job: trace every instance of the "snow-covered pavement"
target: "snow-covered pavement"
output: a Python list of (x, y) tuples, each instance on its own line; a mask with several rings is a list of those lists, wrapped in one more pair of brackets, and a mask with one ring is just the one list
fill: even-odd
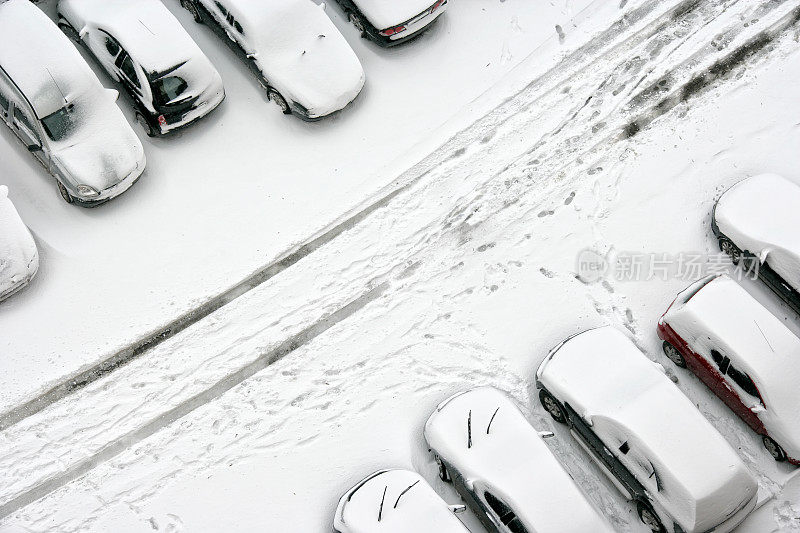
[[(460, 2), (418, 41), (387, 51), (362, 40), (332, 1), (326, 10), (356, 50), (367, 72), (367, 87), (351, 109), (330, 120), (310, 125), (283, 115), (267, 99), (245, 65), (207, 27), (197, 26), (177, 0), (164, 0), (222, 74), (228, 97), (221, 107), (203, 121), (175, 137), (153, 140), (144, 138), (149, 170), (136, 186), (115, 202), (90, 212), (63, 204), (52, 180), (4, 127), (0, 132), (1, 183), (9, 185), (11, 197), (35, 235), (42, 254), (42, 267), (37, 281), (29, 290), (0, 307), (0, 351), (5, 356), (0, 379), (0, 413), (5, 411), (155, 333), (269, 264), (276, 263), (362, 206), (410, 166), (475, 117), (464, 108), (535, 51), (535, 68), (545, 68), (586, 37), (570, 21), (589, 27), (606, 25), (621, 12), (615, 4), (588, 19), (584, 10), (591, 0), (556, 0), (531, 11), (526, 0)], [(130, 101), (123, 96), (119, 104), (134, 123)], [(38, 4), (53, 16), (56, 2), (45, 0)], [(554, 28), (558, 23), (568, 35), (562, 46)], [(465, 120), (443, 126), (450, 119), (462, 113)], [(101, 73), (101, 81), (114, 88), (110, 80)], [(101, 70), (84, 54), (99, 75)]]
[[(654, 324), (676, 293), (690, 281), (674, 277), (586, 284), (575, 276), (577, 256), (586, 248), (654, 254), (714, 253), (708, 221), (714, 198), (739, 178), (769, 170), (799, 181), (800, 129), (797, 2), (770, 2), (760, 7), (744, 0), (701, 2), (632, 2), (624, 24), (616, 24), (539, 78), (518, 69), (500, 90), (522, 89), (497, 108), (495, 94), (473, 104), (471, 112), (491, 111), (399, 178), (386, 204), (298, 263), (129, 364), (0, 433), (0, 468), (7, 474), (0, 488), (0, 519), (39, 531), (219, 531), (328, 531), (337, 497), (371, 470), (383, 467), (415, 468), (454, 503), (455, 495), (439, 482), (421, 435), (423, 420), (442, 398), (465, 387), (489, 383), (513, 393), (539, 430), (554, 427), (534, 399), (532, 374), (550, 347), (581, 328), (608, 323), (627, 330), (641, 348), (675, 374), (680, 386), (758, 474), (763, 500), (779, 492), (794, 471), (771, 462), (756, 437), (692, 377), (673, 368), (660, 352)], [(619, 531), (642, 531), (633, 508), (622, 501), (560, 426), (548, 443)], [(800, 332), (800, 325), (757, 284), (746, 286)], [(774, 528), (800, 526), (793, 507), (780, 504)], [(761, 34), (775, 39), (755, 47)]]

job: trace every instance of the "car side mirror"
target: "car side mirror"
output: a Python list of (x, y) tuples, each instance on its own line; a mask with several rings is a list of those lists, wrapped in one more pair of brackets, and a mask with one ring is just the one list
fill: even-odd
[(460, 504), (458, 505), (452, 505), (448, 506), (451, 512), (455, 514), (460, 514), (466, 511), (466, 505)]
[(119, 92), (115, 89), (108, 89), (110, 95), (112, 95), (112, 98), (114, 102), (118, 101), (120, 95)]
[(764, 264), (766, 261), (770, 252), (770, 250), (769, 249), (765, 249), (760, 252), (759, 256), (759, 260), (761, 264)]
[(539, 436), (544, 439), (547, 439), (552, 438), (556, 435), (553, 432), (549, 431), (542, 431), (544, 432), (539, 432)]
[(82, 40), (88, 32), (89, 31), (88, 26), (85, 26), (80, 30), (79, 35), (78, 33), (80, 39)]
[(327, 7), (325, 2), (323, 2), (319, 4), (319, 8), (324, 11), (326, 10), (326, 6)]
[(42, 146), (38, 144), (32, 144), (34, 145), (30, 145), (27, 147), (28, 151), (32, 153), (37, 152), (42, 150)]

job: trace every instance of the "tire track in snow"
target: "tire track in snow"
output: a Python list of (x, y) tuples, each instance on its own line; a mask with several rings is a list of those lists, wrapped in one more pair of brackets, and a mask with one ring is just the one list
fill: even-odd
[[(504, 104), (479, 121), (481, 128), (470, 127), (456, 135), (432, 156), (415, 166), (366, 205), (361, 205), (308, 240), (287, 251), (284, 255), (222, 293), (124, 348), (106, 357), (102, 361), (67, 378), (31, 400), (0, 414), (0, 432), (108, 375), (205, 318), (271, 279), (329, 243), (367, 218), (376, 211), (387, 206), (396, 197), (425, 177), (429, 171), (442, 163), (439, 151), (457, 153), (486, 135), (486, 131), (494, 131), (515, 116)], [(655, 11), (664, 7), (664, 2), (649, 0), (560, 62), (558, 66), (528, 85), (525, 91), (538, 90), (544, 83), (553, 84), (569, 78), (573, 68), (585, 68), (587, 61), (611, 43), (616, 45), (618, 37), (625, 34), (625, 30), (645, 19)], [(659, 23), (691, 11), (700, 0), (683, 0), (666, 16), (658, 19)], [(631, 38), (638, 39), (647, 38), (659, 29), (656, 25), (643, 35), (635, 34)], [(500, 120), (491, 120), (492, 116)]]
[[(351, 277), (357, 281), (367, 279), (373, 275), (375, 269), (369, 264), (375, 261), (384, 261), (388, 266), (401, 264), (423, 251), (432, 243), (441, 238), (443, 234), (455, 234), (458, 227), (448, 223), (448, 217), (443, 220), (435, 214), (432, 219), (423, 225), (421, 229), (415, 225), (411, 229), (410, 235), (398, 230), (405, 240), (397, 243), (379, 243), (382, 248), (376, 251), (372, 247), (363, 249), (371, 259), (363, 261), (354, 261), (345, 269), (335, 274), (339, 276)], [(454, 168), (462, 168), (461, 172), (453, 172), (457, 179), (466, 175), (473, 190), (480, 190), (486, 182), (488, 174), (490, 181), (503, 174), (497, 170), (483, 175), (477, 175), (473, 172), (468, 172), (465, 167), (472, 167), (474, 156), (480, 159), (485, 159), (485, 153), (490, 147), (484, 146), (479, 154), (465, 152), (464, 156), (452, 159), (448, 164), (435, 168), (435, 172), (424, 171), (413, 176), (404, 187), (408, 190), (413, 185), (421, 181), (423, 177), (427, 177), (425, 190), (421, 192), (433, 193), (433, 198), (452, 198), (452, 186), (448, 186), (446, 178)], [(52, 475), (52, 470), (36, 468), (36, 460), (42, 461), (37, 456), (24, 463), (26, 467), (24, 471), (37, 473), (38, 479), (32, 479), (33, 486), (22, 493), (14, 489), (15, 496), (8, 503), (14, 502), (17, 507), (40, 497), (45, 493), (55, 489), (94, 467), (98, 463), (93, 461), (89, 462), (84, 461), (77, 464), (81, 465), (82, 470), (68, 469), (69, 476), (61, 471)], [(154, 432), (170, 424), (173, 420), (156, 417), (147, 420), (145, 427), (151, 428), (143, 433), (138, 433), (139, 429), (132, 430), (119, 437), (114, 438), (111, 442), (116, 443), (115, 453), (119, 453), (127, 447), (139, 441), (131, 438), (139, 436), (145, 438)], [(394, 196), (402, 205), (401, 213), (391, 215), (400, 220), (415, 212), (414, 208), (426, 201), (432, 201), (423, 194), (411, 194), (399, 196), (399, 192)], [(501, 123), (505, 126), (507, 136), (515, 134), (519, 122), (528, 122), (532, 118), (530, 114), (516, 113), (510, 118), (496, 115), (494, 111), (489, 118), (490, 122)], [(486, 136), (486, 131), (482, 121), (478, 121), (477, 125), (462, 135), (473, 142)], [(635, 47), (631, 49), (618, 49), (619, 44), (612, 48), (612, 53), (625, 59), (626, 54), (646, 44), (642, 39), (636, 38), (631, 40)], [(183, 401), (170, 412), (180, 414), (185, 407), (180, 407), (191, 405), (193, 398), (208, 398), (208, 402), (216, 398), (213, 394), (206, 397), (200, 392)], [(480, 170), (492, 168), (492, 164), (506, 171), (512, 170), (513, 166), (508, 164), (505, 158), (498, 161), (485, 162), (483, 167), (479, 165)], [(557, 89), (557, 85), (545, 87), (546, 94), (555, 101), (559, 101), (564, 98)], [(569, 146), (572, 138), (568, 130), (558, 131), (560, 143)], [(541, 95), (529, 93), (527, 97), (531, 98), (523, 108), (528, 110), (533, 109)], [(463, 202), (468, 195), (458, 203), (465, 204), (463, 212), (470, 212), (469, 208), (474, 205), (474, 199)], [(496, 144), (505, 144), (505, 138), (498, 133), (493, 141)], [(504, 204), (514, 193), (513, 189), (510, 193), (498, 195)], [(102, 458), (106, 457), (103, 446), (99, 451), (93, 453), (92, 457)], [(552, 115), (552, 109), (538, 109), (533, 111), (538, 114), (534, 118), (548, 112)], [(10, 460), (16, 468), (18, 457), (7, 456), (3, 459)], [(37, 484), (40, 479), (50, 475), (50, 479), (42, 484)], [(13, 511), (6, 505), (1, 508), (6, 514)], [(585, 58), (586, 62), (585, 66), (591, 66), (592, 58)], [(661, 19), (656, 26), (662, 28), (665, 19)], [(570, 157), (580, 154), (585, 152), (570, 152)], [(390, 215), (383, 212), (382, 217), (391, 219)], [(62, 424), (75, 419), (68, 418), (61, 421)], [(523, 156), (529, 149), (529, 145), (522, 150)], [(553, 157), (552, 161), (560, 161), (564, 158)], [(575, 76), (570, 72), (564, 72), (564, 76)], [(444, 187), (444, 191), (440, 192), (434, 187)], [(604, 90), (611, 91), (610, 87), (600, 87)], [(377, 217), (379, 209), (371, 214)], [(674, 19), (674, 13), (670, 13), (670, 20)], [(615, 107), (605, 112), (612, 112), (618, 107)], [(509, 107), (519, 108), (518, 103)], [(522, 190), (531, 186), (529, 182)], [(47, 487), (45, 492), (39, 487)], [(591, 87), (597, 87), (597, 84), (590, 84)], [(75, 464), (70, 460), (66, 464)], [(22, 472), (15, 472), (15, 477)], [(595, 79), (591, 76), (587, 76), (591, 80)], [(60, 457), (68, 455), (56, 454)], [(436, 156), (440, 162), (440, 156)], [(356, 230), (355, 226), (350, 230)], [(80, 416), (80, 411), (76, 414)], [(120, 448), (125, 443), (125, 447)], [(27, 481), (23, 479), (21, 483)], [(510, 110), (506, 108), (505, 112)]]

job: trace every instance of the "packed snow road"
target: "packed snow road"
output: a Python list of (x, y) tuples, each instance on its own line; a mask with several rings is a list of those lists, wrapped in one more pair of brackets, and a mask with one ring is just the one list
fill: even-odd
[[(714, 195), (752, 170), (773, 170), (797, 179), (800, 112), (793, 106), (798, 89), (798, 2), (738, 2), (640, 2), (620, 21), (485, 115), (399, 179), (385, 204), (298, 263), (114, 372), (2, 431), (0, 466), (6, 475), (0, 490), (0, 517), (36, 530), (213, 530), (328, 531), (337, 496), (370, 471), (385, 466), (413, 467), (433, 482), (436, 471), (422, 444), (421, 425), (433, 407), (451, 392), (477, 384), (491, 384), (512, 392), (540, 430), (552, 427), (532, 395), (532, 372), (552, 345), (582, 328), (607, 322), (626, 329), (647, 353), (670, 368), (658, 351), (654, 322), (686, 280), (585, 283), (575, 277), (575, 259), (582, 248), (652, 252), (711, 251), (707, 218)], [(763, 500), (779, 495), (792, 471), (771, 463), (755, 437), (691, 377), (673, 370), (681, 387), (734, 446), (759, 478)], [(552, 448), (619, 531), (642, 531), (634, 513), (559, 427)], [(793, 524), (792, 507), (780, 506), (781, 524)]]

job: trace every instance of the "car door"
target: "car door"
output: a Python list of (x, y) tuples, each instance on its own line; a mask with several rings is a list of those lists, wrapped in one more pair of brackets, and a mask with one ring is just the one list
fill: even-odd
[(89, 49), (106, 72), (115, 80), (119, 79), (116, 63), (117, 59), (122, 51), (122, 47), (117, 40), (104, 30), (98, 28), (86, 31), (82, 38), (83, 43)]
[(750, 376), (738, 369), (731, 358), (717, 350), (713, 349), (710, 354), (718, 371), (719, 377), (718, 395), (739, 417), (758, 433), (764, 433), (764, 427), (758, 415), (759, 407), (764, 408), (763, 402), (757, 387)]
[(33, 118), (33, 114), (26, 106), (24, 107), (12, 101), (10, 104), (11, 129), (45, 167), (48, 171), (50, 170), (49, 157), (47, 153), (47, 148), (44, 144), (42, 134), (37, 126), (38, 122)]

